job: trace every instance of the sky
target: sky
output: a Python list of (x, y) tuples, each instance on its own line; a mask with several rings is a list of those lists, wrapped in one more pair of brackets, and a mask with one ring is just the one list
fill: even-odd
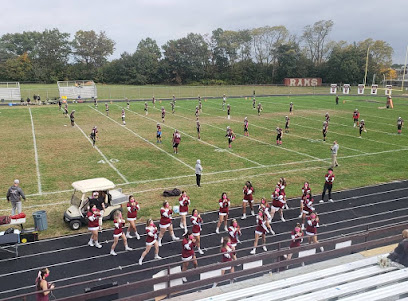
[(159, 47), (169, 40), (181, 38), (191, 32), (210, 35), (214, 29), (235, 30), (257, 28), (255, 27), (285, 25), (291, 34), (301, 35), (304, 27), (320, 20), (334, 20), (334, 27), (328, 39), (337, 41), (344, 40), (350, 43), (368, 38), (387, 41), (394, 49), (393, 63), (404, 63), (408, 40), (408, 0), (353, 0), (334, 1), (330, 0), (288, 0), (284, 1), (272, 0), (204, 0), (200, 1), (192, 0), (82, 0), (61, 1), (57, 0), (10, 0), (1, 2), (0, 11), (0, 34), (28, 31), (42, 31), (46, 29), (58, 28), (62, 32), (69, 32), (72, 38), (77, 30), (105, 31), (108, 36), (116, 42), (115, 51), (110, 59), (118, 58), (122, 52), (134, 52), (140, 40), (149, 37), (157, 41)]

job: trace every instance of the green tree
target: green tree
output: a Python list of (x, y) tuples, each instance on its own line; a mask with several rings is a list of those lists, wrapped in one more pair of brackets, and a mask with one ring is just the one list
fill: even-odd
[(29, 58), (27, 53), (23, 53), (23, 54), (16, 57), (10, 58), (6, 61), (4, 65), (5, 73), (7, 80), (14, 81), (28, 81), (32, 80), (32, 64), (30, 59)]
[(150, 38), (145, 39), (140, 41), (135, 52), (132, 57), (134, 61), (135, 68), (134, 72), (137, 77), (138, 84), (153, 84), (159, 82), (158, 69), (159, 71), (159, 62), (161, 57), (161, 53), (156, 41)]
[(334, 24), (332, 20), (322, 20), (313, 24), (313, 26), (308, 25), (304, 29), (303, 33), (302, 38), (305, 43), (307, 52), (309, 57), (316, 66), (324, 62), (325, 56), (331, 51), (328, 47), (327, 38), (332, 29)]
[(5, 34), (1, 37), (0, 42), (0, 48), (6, 53), (12, 57), (23, 55), (25, 52), (30, 57), (32, 53), (36, 51), (40, 39), (42, 35), (42, 33), (35, 31), (27, 31), (29, 32), (17, 33), (11, 33)]

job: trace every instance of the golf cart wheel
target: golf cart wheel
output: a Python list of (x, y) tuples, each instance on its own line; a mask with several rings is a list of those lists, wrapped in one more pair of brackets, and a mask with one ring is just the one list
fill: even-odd
[(78, 230), (81, 226), (81, 222), (78, 220), (71, 220), (69, 224), (71, 229), (74, 230)]

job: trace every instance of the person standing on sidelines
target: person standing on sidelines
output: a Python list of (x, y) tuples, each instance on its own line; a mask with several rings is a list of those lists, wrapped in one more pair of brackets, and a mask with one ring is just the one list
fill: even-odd
[(20, 183), (18, 179), (15, 179), (14, 182), (13, 186), (12, 186), (8, 189), (6, 199), (7, 197), (7, 201), (10, 201), (12, 205), (12, 216), (18, 214), (22, 213), (22, 205), (21, 198), (25, 201), (27, 200), (23, 191), (19, 186), (19, 182)]
[(337, 156), (339, 148), (339, 143), (338, 145), (337, 141), (334, 141), (332, 148), (331, 146), (332, 159), (332, 163), (331, 168), (338, 167), (339, 165), (337, 161)]
[(94, 147), (95, 147), (96, 141), (98, 138), (98, 131), (97, 126), (94, 126), (91, 132), (90, 136), (92, 140), (93, 146)]
[(65, 118), (68, 117), (68, 105), (69, 104), (65, 103), (63, 114)]
[(399, 118), (398, 116), (397, 125), (398, 134), (401, 134), (403, 125), (403, 120), (400, 116)]
[(143, 261), (145, 257), (149, 252), (152, 246), (156, 247), (155, 248), (155, 252), (154, 259), (160, 259), (162, 258), (158, 255), (159, 253), (159, 245), (157, 239), (158, 235), (157, 234), (158, 230), (152, 219), (148, 219), (146, 223), (146, 248), (144, 252), (142, 254), (139, 260), (139, 265), (142, 265)]
[(329, 202), (333, 202), (331, 195), (332, 188), (334, 179), (335, 179), (335, 175), (333, 173), (333, 169), (329, 167), (328, 172), (325, 176), (325, 182), (320, 203), (324, 203), (324, 197), (327, 190), (328, 192)]
[(337, 94), (335, 100), (336, 105), (338, 105), (339, 101), (339, 98)]
[(203, 168), (202, 168), (201, 164), (201, 160), (199, 158), (196, 162), (195, 169), (196, 179), (196, 183), (198, 187), (201, 187), (200, 182), (201, 184), (201, 177)]
[(71, 126), (75, 126), (75, 118), (74, 113), (75, 115), (75, 110), (72, 110), (71, 114), (70, 115)]

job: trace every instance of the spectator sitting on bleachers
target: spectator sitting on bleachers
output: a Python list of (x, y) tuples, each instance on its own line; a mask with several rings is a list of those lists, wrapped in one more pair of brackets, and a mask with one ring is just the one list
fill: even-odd
[(393, 261), (408, 267), (408, 229), (406, 229), (402, 231), (403, 240), (398, 244), (398, 245), (393, 252), (389, 254), (388, 258)]

